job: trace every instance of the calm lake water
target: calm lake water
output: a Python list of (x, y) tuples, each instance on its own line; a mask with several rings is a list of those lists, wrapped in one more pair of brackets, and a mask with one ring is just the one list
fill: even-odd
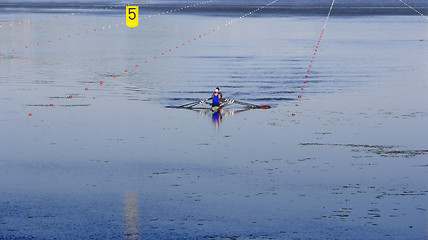
[[(22, 2), (22, 8), (0, 7), (0, 235), (0, 239), (321, 239), (425, 239), (428, 235), (427, 200), (428, 104), (428, 21), (398, 1), (391, 5), (397, 9), (376, 14), (368, 8), (365, 14), (355, 14), (349, 2), (338, 1), (337, 16), (334, 7), (318, 49), (318, 42), (331, 2), (323, 0), (318, 8), (307, 8), (311, 15), (275, 8), (275, 4), (240, 19), (243, 15), (266, 5), (269, 1), (256, 1), (230, 9), (224, 1), (206, 2), (200, 8), (192, 7), (181, 10), (181, 6), (199, 4), (195, 1), (152, 2), (140, 10), (140, 25), (132, 30), (124, 25), (124, 9), (105, 2), (78, 10), (58, 3), (55, 8), (37, 7)], [(235, 103), (224, 107), (219, 119), (204, 107), (192, 110), (168, 108), (208, 98), (216, 87), (220, 87), (224, 97), (260, 105), (271, 105), (270, 109), (248, 109)], [(306, 1), (296, 7), (308, 7), (310, 2)], [(292, 3), (279, 1), (278, 5), (283, 7)], [(359, 11), (363, 12), (364, 2), (360, 0)], [(381, 0), (379, 6), (391, 6)]]

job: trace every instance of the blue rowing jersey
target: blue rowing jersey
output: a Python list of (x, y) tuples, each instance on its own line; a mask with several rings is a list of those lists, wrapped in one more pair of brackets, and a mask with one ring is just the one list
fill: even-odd
[(220, 106), (220, 98), (221, 94), (219, 92), (217, 95), (215, 94), (212, 95), (212, 106)]

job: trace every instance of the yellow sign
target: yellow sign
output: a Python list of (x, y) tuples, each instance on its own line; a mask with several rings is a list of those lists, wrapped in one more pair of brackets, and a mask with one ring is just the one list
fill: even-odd
[(139, 22), (139, 17), (138, 19), (139, 11), (139, 7), (137, 6), (126, 6), (126, 25), (131, 28), (137, 27)]

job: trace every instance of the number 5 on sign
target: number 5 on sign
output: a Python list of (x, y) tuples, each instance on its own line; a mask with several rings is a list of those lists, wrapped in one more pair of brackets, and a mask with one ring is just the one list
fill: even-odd
[(138, 13), (139, 15), (139, 7), (137, 6), (126, 6), (126, 25), (131, 28), (137, 27), (139, 22)]

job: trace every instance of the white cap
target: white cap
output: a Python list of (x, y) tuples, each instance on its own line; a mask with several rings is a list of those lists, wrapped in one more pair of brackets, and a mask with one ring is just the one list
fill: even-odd
[(215, 92), (219, 92), (219, 89), (217, 88), (216, 87)]

